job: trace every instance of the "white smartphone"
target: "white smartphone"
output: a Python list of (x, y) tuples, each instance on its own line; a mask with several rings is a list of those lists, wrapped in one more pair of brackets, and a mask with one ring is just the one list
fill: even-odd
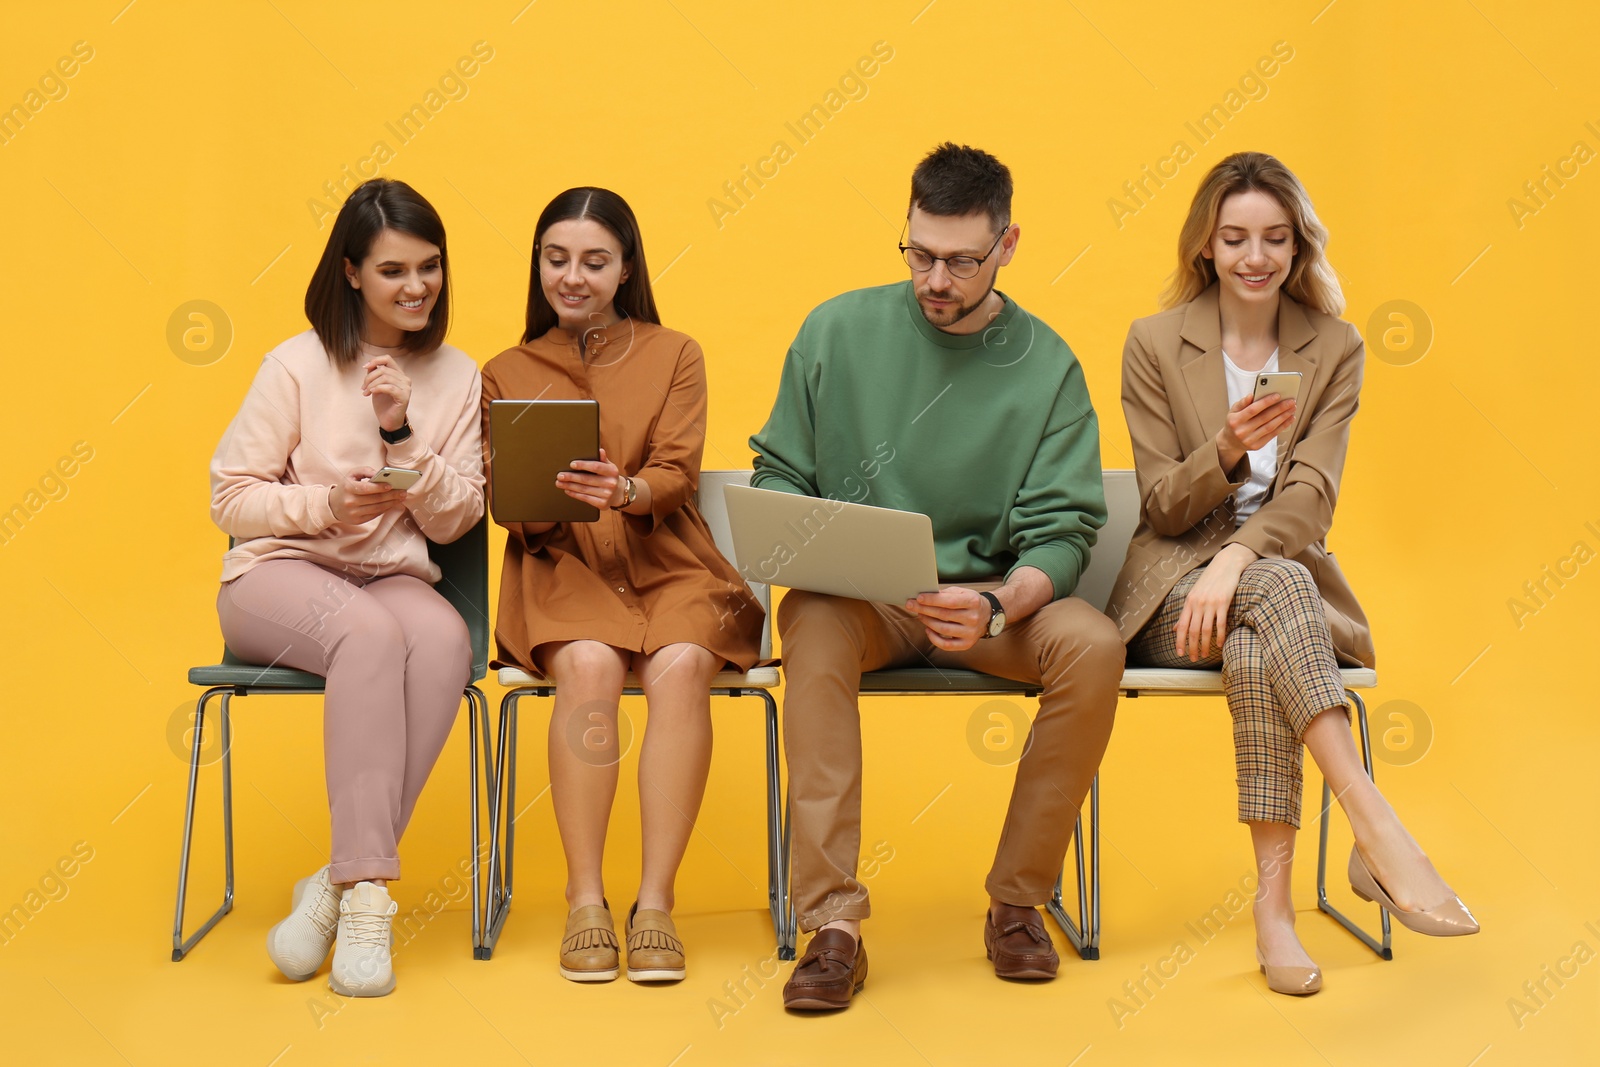
[(1265, 397), (1277, 393), (1282, 400), (1296, 399), (1303, 376), (1302, 372), (1277, 372), (1256, 374), (1253, 400), (1258, 401)]
[(421, 477), (421, 472), (413, 469), (384, 466), (372, 475), (371, 480), (398, 490), (405, 491), (412, 487)]

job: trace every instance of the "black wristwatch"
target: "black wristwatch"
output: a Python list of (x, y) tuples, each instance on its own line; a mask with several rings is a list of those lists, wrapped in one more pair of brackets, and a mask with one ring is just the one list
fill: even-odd
[(1002, 632), (1006, 623), (1006, 617), (1004, 609), (997, 596), (990, 592), (982, 591), (978, 594), (986, 599), (991, 606), (992, 612), (984, 632), (980, 635), (980, 639), (987, 639), (999, 636)]
[(407, 419), (398, 430), (391, 431), (384, 429), (380, 426), (380, 437), (386, 444), (397, 444), (403, 442), (412, 436), (412, 430)]

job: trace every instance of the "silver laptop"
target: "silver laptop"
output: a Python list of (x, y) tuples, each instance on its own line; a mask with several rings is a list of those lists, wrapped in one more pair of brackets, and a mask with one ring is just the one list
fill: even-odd
[(735, 564), (747, 581), (898, 605), (920, 593), (938, 590), (938, 577), (931, 521), (927, 515), (737, 485), (726, 485), (723, 490), (735, 549)]

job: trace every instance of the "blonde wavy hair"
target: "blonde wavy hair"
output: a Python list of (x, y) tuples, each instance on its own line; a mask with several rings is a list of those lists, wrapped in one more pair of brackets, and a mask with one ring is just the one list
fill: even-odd
[(1297, 177), (1275, 157), (1261, 152), (1242, 152), (1228, 156), (1213, 167), (1200, 184), (1179, 237), (1178, 266), (1160, 299), (1163, 310), (1195, 299), (1218, 278), (1213, 261), (1200, 254), (1211, 241), (1223, 201), (1233, 194), (1260, 190), (1277, 201), (1292, 224), (1297, 251), (1282, 289), (1299, 302), (1336, 317), (1343, 312), (1344, 300), (1337, 277), (1325, 255), (1329, 233), (1316, 214), (1306, 190)]

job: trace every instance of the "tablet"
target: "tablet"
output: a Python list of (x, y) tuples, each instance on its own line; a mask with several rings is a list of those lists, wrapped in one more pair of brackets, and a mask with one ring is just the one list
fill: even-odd
[(556, 486), (556, 473), (570, 470), (575, 459), (599, 459), (598, 402), (594, 400), (496, 400), (490, 401), (491, 511), (497, 522), (597, 522), (599, 510), (572, 498)]

